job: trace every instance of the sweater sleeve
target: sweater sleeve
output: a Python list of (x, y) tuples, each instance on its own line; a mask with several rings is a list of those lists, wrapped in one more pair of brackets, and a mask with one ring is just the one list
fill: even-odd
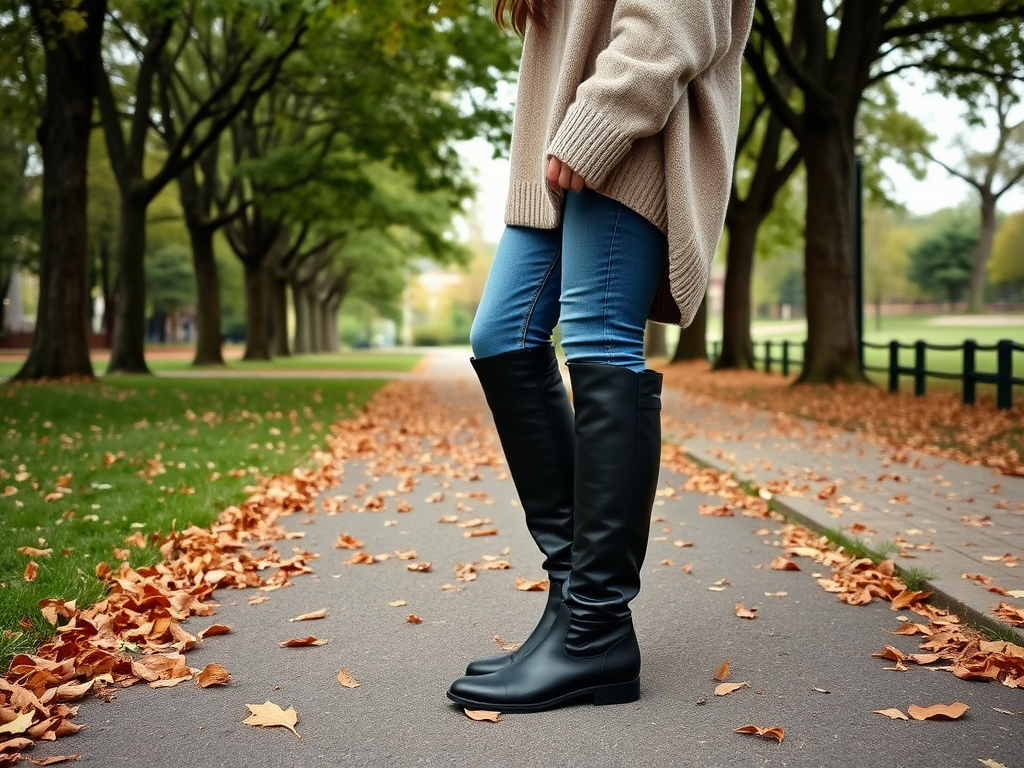
[[(716, 39), (730, 34), (728, 24), (716, 28), (716, 3), (709, 0), (614, 0), (610, 43), (597, 57), (595, 72), (578, 87), (575, 98), (546, 152), (562, 160), (593, 186), (599, 186), (608, 174), (626, 154), (636, 139), (656, 134), (663, 128), (689, 81), (712, 65), (717, 53), (728, 49), (728, 40)], [(585, 0), (589, 2), (606, 2), (611, 0)]]

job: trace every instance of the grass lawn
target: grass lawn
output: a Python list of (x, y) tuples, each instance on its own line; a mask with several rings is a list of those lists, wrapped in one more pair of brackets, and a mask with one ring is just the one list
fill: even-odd
[[(113, 550), (125, 548), (124, 538), (137, 531), (145, 535), (211, 523), (223, 508), (244, 500), (256, 474), (277, 474), (304, 464), (312, 449), (322, 445), (331, 424), (354, 413), (384, 381), (376, 379), (297, 379), (219, 378), (175, 379), (149, 376), (101, 378), (99, 382), (0, 386), (0, 423), (5, 447), (0, 454), (0, 519), (8, 542), (0, 549), (0, 664), (5, 669), (13, 653), (29, 651), (52, 631), (38, 611), (38, 600), (50, 597), (78, 600), (83, 607), (102, 597), (106, 587), (93, 576), (98, 562), (120, 563)], [(135, 566), (156, 562), (159, 552), (148, 547), (131, 549), (127, 559)], [(30, 560), (38, 565), (35, 580), (27, 581), (24, 574)], [(17, 553), (23, 547), (52, 551), (48, 556)], [(410, 367), (416, 356), (406, 356), (401, 365)]]
[[(910, 345), (919, 340), (935, 345), (962, 345), (965, 340), (972, 339), (981, 345), (993, 345), (1002, 338), (1024, 343), (1024, 321), (996, 322), (984, 325), (971, 324), (976, 318), (969, 316), (884, 316), (878, 324), (873, 316), (865, 318), (865, 341), (876, 344), (887, 344), (892, 341)], [(805, 324), (798, 321), (758, 321), (752, 329), (757, 357), (762, 358), (764, 353), (764, 340), (770, 339), (773, 343), (773, 358), (781, 358), (781, 341), (791, 341), (791, 357), (796, 360), (802, 359), (802, 350), (793, 344), (806, 340)], [(963, 370), (963, 351), (942, 351), (928, 350), (926, 354), (926, 368), (931, 371), (959, 373)], [(889, 363), (889, 349), (869, 349), (865, 350), (865, 364), (870, 367), (887, 368)], [(976, 355), (976, 367), (979, 372), (996, 372), (996, 351), (979, 351)], [(928, 387), (960, 389), (961, 383), (930, 378), (927, 383)], [(914, 365), (914, 349), (900, 349), (900, 365), (909, 367)], [(886, 386), (889, 378), (885, 372), (872, 372), (868, 375), (875, 383)], [(1015, 368), (1018, 376), (1024, 367), (1024, 356), (1019, 351), (1015, 356)], [(911, 377), (903, 376), (901, 380), (901, 388), (910, 391), (913, 385)], [(995, 389), (988, 385), (979, 385), (979, 393)], [(790, 371), (799, 372), (799, 365), (794, 365)], [(780, 370), (777, 362), (773, 369)]]

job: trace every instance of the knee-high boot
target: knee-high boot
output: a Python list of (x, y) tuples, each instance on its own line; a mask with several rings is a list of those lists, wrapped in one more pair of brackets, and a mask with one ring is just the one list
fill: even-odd
[(645, 556), (660, 465), (661, 374), (650, 370), (639, 373), (613, 366), (596, 364), (569, 364), (575, 407), (576, 457), (572, 565), (557, 618), (551, 628), (531, 650), (500, 671), (484, 675), (463, 677), (453, 683), (447, 696), (464, 707), (512, 712), (540, 711), (585, 696), (597, 704), (624, 703), (639, 698), (640, 655), (628, 603), (639, 593), (641, 565)]
[(515, 651), (474, 661), (467, 666), (466, 675), (479, 675), (498, 671), (531, 649), (553, 624), (562, 600), (562, 586), (569, 571), (573, 529), (573, 414), (552, 346), (527, 349), (471, 360), (492, 413), (502, 447), (523, 508), (528, 529), (545, 558), (543, 567), (548, 573), (550, 585), (544, 610), (536, 627), (525, 642)]

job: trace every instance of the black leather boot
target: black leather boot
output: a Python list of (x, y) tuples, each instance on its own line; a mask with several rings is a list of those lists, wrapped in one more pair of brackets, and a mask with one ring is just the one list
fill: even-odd
[(561, 603), (562, 585), (569, 572), (573, 529), (573, 483), (574, 449), (573, 416), (553, 346), (528, 349), (472, 360), (492, 414), (502, 447), (523, 508), (528, 529), (545, 558), (543, 567), (548, 573), (550, 585), (546, 606), (536, 627), (525, 642), (515, 651), (470, 662), (466, 675), (479, 675), (498, 671), (531, 649), (553, 624)]
[(635, 372), (614, 366), (593, 364), (569, 364), (575, 407), (576, 455), (574, 522), (572, 565), (560, 611), (550, 631), (531, 650), (503, 669), (489, 674), (459, 678), (451, 687), (447, 697), (467, 708), (515, 712), (541, 711), (585, 696), (597, 704), (625, 703), (639, 698), (640, 655), (628, 605), (640, 589), (640, 570), (646, 551), (660, 465), (660, 418), (662, 375), (653, 371)]

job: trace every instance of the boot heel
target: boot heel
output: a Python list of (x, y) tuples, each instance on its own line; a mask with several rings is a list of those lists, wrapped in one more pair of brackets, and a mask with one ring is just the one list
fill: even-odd
[(612, 685), (603, 686), (594, 690), (593, 695), (593, 702), (595, 706), (619, 704), (637, 701), (640, 697), (640, 687), (639, 678), (629, 682)]

